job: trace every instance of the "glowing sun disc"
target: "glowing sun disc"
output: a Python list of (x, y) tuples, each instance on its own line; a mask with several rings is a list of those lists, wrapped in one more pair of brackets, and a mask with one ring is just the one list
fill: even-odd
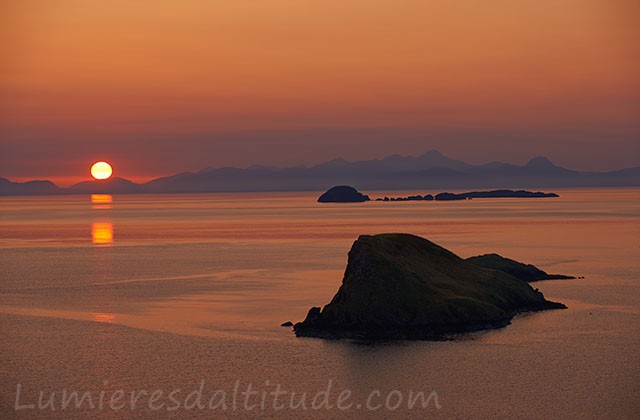
[(101, 180), (108, 179), (112, 174), (112, 168), (110, 164), (104, 161), (100, 161), (93, 164), (91, 168), (91, 175), (96, 179)]

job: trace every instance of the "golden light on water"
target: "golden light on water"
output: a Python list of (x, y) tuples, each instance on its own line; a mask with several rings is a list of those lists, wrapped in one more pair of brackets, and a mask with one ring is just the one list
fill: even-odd
[(92, 225), (92, 243), (95, 245), (109, 245), (113, 243), (113, 224), (110, 222), (94, 222)]
[(112, 203), (112, 196), (109, 194), (92, 194), (91, 197), (91, 202), (95, 204), (99, 204)]
[(91, 168), (91, 174), (95, 179), (100, 180), (104, 180), (110, 178), (112, 174), (112, 167), (108, 162), (100, 161), (93, 164)]
[(91, 194), (91, 201), (93, 209), (111, 209), (113, 200), (112, 195), (108, 194)]
[(108, 313), (92, 313), (92, 317), (94, 321), (104, 323), (112, 323), (115, 321), (116, 317), (114, 314)]

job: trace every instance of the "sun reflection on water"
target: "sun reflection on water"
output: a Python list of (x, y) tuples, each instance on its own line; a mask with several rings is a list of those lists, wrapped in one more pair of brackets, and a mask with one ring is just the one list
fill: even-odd
[(108, 194), (91, 194), (91, 201), (93, 209), (111, 209), (113, 200), (112, 195)]
[(92, 243), (95, 245), (109, 245), (113, 243), (113, 224), (110, 222), (93, 222), (92, 225)]
[(104, 323), (112, 323), (115, 321), (116, 317), (114, 314), (108, 313), (92, 313), (92, 317), (94, 321)]

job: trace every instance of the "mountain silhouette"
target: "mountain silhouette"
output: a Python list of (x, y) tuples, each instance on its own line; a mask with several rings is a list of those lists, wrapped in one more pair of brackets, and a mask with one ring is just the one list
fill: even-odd
[(419, 156), (392, 155), (382, 159), (363, 160), (350, 162), (341, 157), (308, 167), (302, 166), (282, 167), (255, 165), (245, 168), (225, 167), (219, 168), (209, 167), (197, 172), (185, 172), (158, 178), (142, 184), (137, 184), (122, 178), (115, 178), (105, 181), (85, 181), (67, 188), (60, 188), (48, 181), (12, 182), (5, 178), (0, 178), (0, 195), (66, 194), (100, 192), (107, 193), (169, 193), (291, 191), (323, 191), (334, 185), (357, 185), (360, 190), (409, 189), (476, 189), (480, 188), (507, 189), (574, 187), (603, 187), (640, 186), (640, 166), (605, 172), (587, 172), (571, 170), (557, 165), (545, 156), (534, 157), (523, 165), (494, 161), (485, 164), (475, 165), (451, 158), (434, 149)]
[(526, 163), (525, 167), (529, 168), (538, 169), (554, 169), (559, 167), (554, 164), (546, 157), (542, 156), (538, 156), (533, 158)]
[(0, 195), (48, 195), (57, 194), (60, 192), (60, 188), (52, 182), (47, 180), (36, 180), (25, 182), (13, 182), (8, 179), (0, 177)]
[(68, 192), (73, 193), (89, 194), (94, 193), (118, 193), (123, 194), (144, 192), (143, 188), (138, 184), (132, 182), (132, 181), (117, 177), (113, 177), (105, 180), (96, 180), (84, 181), (73, 185), (67, 189)]

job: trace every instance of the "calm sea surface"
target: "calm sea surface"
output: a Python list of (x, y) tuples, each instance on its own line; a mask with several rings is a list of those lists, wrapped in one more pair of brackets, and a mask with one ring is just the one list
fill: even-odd
[[(582, 189), (561, 191), (558, 199), (481, 199), (459, 202), (374, 202), (358, 204), (317, 204), (315, 193), (14, 197), (0, 197), (0, 418), (41, 418), (257, 417), (300, 418), (640, 418), (640, 189)], [(424, 236), (464, 257), (491, 252), (538, 265), (548, 272), (581, 276), (585, 279), (535, 283), (547, 298), (565, 303), (570, 309), (519, 316), (508, 328), (464, 336), (454, 341), (366, 343), (296, 338), (281, 322), (302, 320), (311, 306), (326, 305), (340, 285), (349, 247), (360, 233), (406, 232)], [(74, 391), (90, 394), (78, 407), (62, 408), (62, 396)], [(407, 405), (420, 391), (431, 398), (425, 408)], [(371, 193), (374, 197), (407, 195), (408, 191)], [(338, 408), (339, 394), (347, 395)]]

